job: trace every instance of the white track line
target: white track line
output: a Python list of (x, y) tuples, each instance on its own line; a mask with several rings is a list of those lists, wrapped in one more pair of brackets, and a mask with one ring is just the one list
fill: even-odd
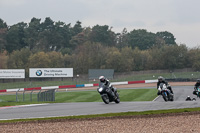
[(160, 96), (160, 95), (156, 97), (153, 101), (156, 101)]
[(44, 104), (34, 104), (22, 105), (10, 106), (0, 107), (0, 109), (2, 109), (15, 108), (26, 107), (35, 106), (46, 105), (50, 103), (46, 103)]

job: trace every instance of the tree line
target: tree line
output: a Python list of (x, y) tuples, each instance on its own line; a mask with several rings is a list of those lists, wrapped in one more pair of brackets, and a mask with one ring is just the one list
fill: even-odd
[(128, 33), (125, 27), (121, 33), (116, 33), (112, 31), (112, 28), (107, 25), (100, 26), (99, 24), (92, 27), (82, 27), (81, 22), (77, 21), (75, 25), (67, 24), (63, 22), (56, 22), (48, 17), (43, 22), (37, 18), (32, 18), (29, 23), (22, 22), (9, 26), (0, 18), (0, 69), (8, 68), (13, 69), (26, 69), (27, 72), (29, 68), (53, 68), (70, 67), (74, 68), (75, 73), (87, 73), (89, 69), (113, 69), (117, 72), (123, 72), (144, 70), (165, 69), (175, 69), (189, 67), (196, 69), (198, 69), (200, 65), (198, 61), (200, 58), (200, 53), (198, 48), (193, 49), (189, 49), (184, 45), (177, 45), (173, 34), (167, 31), (163, 31), (155, 33), (149, 32), (144, 29), (133, 30)]
[(176, 45), (175, 39), (173, 34), (167, 31), (154, 33), (148, 31), (144, 29), (133, 30), (128, 33), (125, 27), (121, 33), (116, 33), (112, 31), (112, 28), (107, 25), (99, 26), (101, 25), (96, 25), (92, 27), (82, 27), (81, 22), (77, 21), (75, 25), (71, 27), (71, 24), (66, 24), (63, 22), (58, 21), (58, 22), (53, 21), (51, 18), (47, 17), (42, 23), (40, 19), (36, 18), (32, 18), (29, 23), (20, 22), (9, 27), (1, 18), (0, 21), (0, 51), (6, 50), (9, 54), (15, 50), (19, 50), (23, 48), (27, 48), (34, 52), (38, 51), (42, 51), (47, 52), (54, 51), (71, 54), (75, 50), (77, 46), (81, 45), (88, 41), (94, 42), (96, 43), (100, 43), (105, 46), (113, 46), (118, 48), (122, 48), (128, 46), (134, 48), (138, 47), (139, 49), (143, 50), (151, 48), (152, 46), (165, 44), (170, 45)]

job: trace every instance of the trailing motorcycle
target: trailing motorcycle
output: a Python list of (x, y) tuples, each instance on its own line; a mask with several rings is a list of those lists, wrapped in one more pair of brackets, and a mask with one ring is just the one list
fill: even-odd
[(195, 95), (197, 95), (198, 98), (200, 98), (200, 86), (196, 88)]
[(116, 88), (113, 87), (113, 91), (110, 87), (109, 89), (109, 85), (105, 85), (104, 83), (100, 83), (98, 88), (97, 89), (97, 90), (100, 94), (102, 99), (105, 104), (109, 104), (109, 103), (114, 101), (116, 103), (120, 103), (120, 100), (119, 95)]
[(164, 84), (162, 82), (159, 86), (158, 90), (159, 90), (164, 100), (164, 101), (168, 102), (166, 101), (173, 101), (174, 99), (173, 95), (170, 91), (170, 90), (166, 88), (168, 87)]

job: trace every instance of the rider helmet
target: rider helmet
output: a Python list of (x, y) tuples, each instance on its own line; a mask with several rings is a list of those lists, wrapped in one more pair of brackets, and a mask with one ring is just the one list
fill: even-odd
[(191, 101), (191, 100), (190, 96), (187, 96), (186, 101)]
[(200, 83), (200, 79), (197, 79), (197, 83)]
[(158, 79), (160, 82), (164, 81), (164, 78), (161, 76), (159, 76)]
[(100, 82), (105, 82), (105, 77), (104, 76), (100, 76), (99, 78)]

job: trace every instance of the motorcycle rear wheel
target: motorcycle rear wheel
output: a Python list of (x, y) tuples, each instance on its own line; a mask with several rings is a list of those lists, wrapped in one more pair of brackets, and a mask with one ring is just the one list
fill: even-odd
[(115, 103), (120, 103), (120, 100), (118, 92), (117, 92), (114, 94), (118, 97), (117, 98), (115, 101)]
[(200, 97), (200, 93), (198, 91), (197, 96), (199, 99)]
[(174, 101), (174, 100), (173, 96), (170, 100), (170, 101)]

